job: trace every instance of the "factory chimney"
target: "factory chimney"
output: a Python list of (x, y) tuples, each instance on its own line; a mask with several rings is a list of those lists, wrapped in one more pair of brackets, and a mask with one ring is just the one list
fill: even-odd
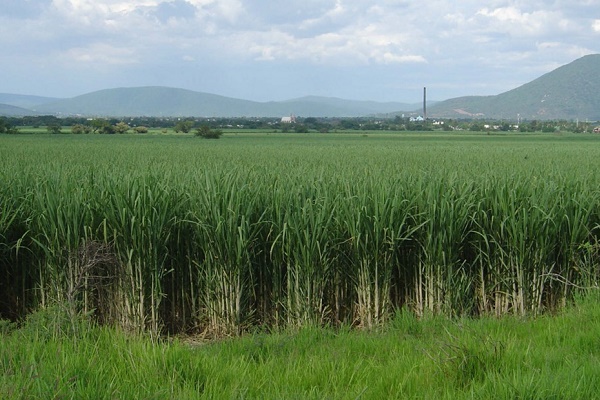
[(426, 87), (424, 87), (423, 96), (423, 116), (424, 120), (427, 120), (427, 113), (426, 96)]

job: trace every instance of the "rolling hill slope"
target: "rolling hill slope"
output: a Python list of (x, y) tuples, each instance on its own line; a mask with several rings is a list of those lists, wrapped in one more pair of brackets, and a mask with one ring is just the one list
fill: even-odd
[(600, 54), (595, 54), (582, 57), (564, 66), (558, 68), (522, 86), (495, 96), (470, 96), (451, 99), (438, 103), (429, 109), (428, 116), (442, 118), (480, 117), (502, 119), (515, 119), (519, 116), (525, 119), (579, 119), (600, 120)]
[[(233, 98), (183, 89), (155, 86), (145, 87), (119, 88), (102, 90), (67, 99), (56, 99), (44, 97), (17, 95), (0, 93), (0, 115), (18, 116), (40, 114), (123, 117), (134, 116), (173, 117), (278, 117), (293, 114), (303, 117), (354, 117), (375, 115), (390, 116), (412, 111), (421, 112), (420, 104), (347, 100), (330, 97), (309, 96), (285, 101), (259, 102)], [(580, 58), (515, 89), (494, 96), (469, 96), (450, 99), (428, 106), (428, 118), (454, 118), (533, 119), (600, 120), (600, 53)]]
[(347, 117), (362, 116), (378, 112), (390, 112), (408, 105), (401, 103), (389, 103), (367, 102), (318, 97), (308, 97), (280, 102), (255, 102), (188, 90), (164, 87), (137, 87), (133, 88), (121, 88), (101, 90), (72, 98), (50, 102), (36, 107), (36, 111), (46, 113), (68, 115), (88, 115), (121, 117), (126, 116), (184, 116), (207, 117), (275, 117), (293, 114), (303, 116), (326, 117)]
[(48, 97), (29, 95), (15, 94), (7, 93), (0, 93), (0, 104), (4, 104), (19, 107), (28, 109), (32, 109), (41, 104), (47, 103), (53, 101), (60, 100), (57, 98)]
[(37, 113), (31, 110), (24, 108), (15, 106), (8, 104), (4, 104), (0, 103), (0, 116), (11, 117), (17, 117), (37, 115)]

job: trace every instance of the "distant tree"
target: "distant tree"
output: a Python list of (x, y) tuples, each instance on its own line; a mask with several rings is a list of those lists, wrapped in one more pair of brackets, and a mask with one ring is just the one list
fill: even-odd
[(95, 119), (90, 122), (90, 126), (92, 130), (92, 133), (102, 133), (103, 128), (108, 124), (109, 124), (108, 121), (101, 119)]
[(535, 132), (539, 130), (538, 125), (538, 121), (536, 120), (532, 120), (529, 125), (529, 132)]
[(319, 126), (319, 124), (318, 120), (314, 117), (309, 117), (304, 119), (303, 124), (311, 129), (313, 129), (318, 130)]
[(79, 124), (76, 124), (71, 126), (71, 133), (76, 134), (81, 134), (84, 132), (83, 125)]
[(296, 124), (294, 127), (295, 134), (296, 133), (308, 133), (308, 129), (305, 125), (301, 124)]
[(91, 120), (91, 125), (93, 133), (109, 134), (113, 134), (117, 131), (115, 131), (115, 126), (111, 124), (111, 122), (107, 120), (101, 119), (96, 119), (92, 121)]
[(123, 134), (130, 130), (130, 126), (128, 124), (122, 121), (114, 125), (114, 129), (116, 133)]
[(355, 129), (360, 129), (360, 122), (355, 119), (344, 119), (340, 121), (340, 125), (342, 129), (348, 129), (346, 130)]
[(18, 132), (17, 128), (13, 127), (5, 118), (0, 118), (0, 134), (2, 133), (11, 134), (18, 133)]
[(528, 123), (522, 122), (519, 126), (519, 131), (522, 132), (535, 132), (537, 128), (537, 121), (533, 121)]
[(184, 121), (180, 121), (175, 125), (174, 129), (176, 133), (182, 132), (185, 133), (189, 133), (193, 127), (194, 123), (195, 122), (190, 120), (186, 120)]
[(223, 133), (222, 130), (218, 129), (212, 129), (207, 125), (203, 125), (196, 129), (196, 131), (195, 135), (203, 138), (210, 139), (216, 139), (220, 138)]
[(114, 134), (116, 133), (114, 125), (112, 125), (109, 123), (107, 123), (107, 124), (103, 126), (100, 132), (100, 133), (107, 134)]
[(47, 126), (47, 131), (50, 133), (54, 134), (58, 134), (62, 132), (62, 126), (59, 124), (51, 124)]
[(86, 133), (87, 134), (91, 132), (91, 127), (81, 124), (76, 124), (71, 127), (71, 132), (74, 134), (82, 134)]
[(138, 126), (134, 128), (134, 130), (135, 132), (141, 134), (147, 133), (150, 130), (145, 126)]
[(591, 132), (593, 131), (593, 127), (588, 123), (576, 122), (577, 123), (572, 123), (568, 129), (572, 132), (577, 133), (586, 133)]

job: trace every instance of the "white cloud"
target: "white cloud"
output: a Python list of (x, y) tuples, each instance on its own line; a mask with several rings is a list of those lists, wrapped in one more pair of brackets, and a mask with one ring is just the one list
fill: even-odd
[(264, 61), (285, 60), (301, 60), (310, 61), (321, 64), (361, 64), (380, 63), (384, 64), (399, 63), (413, 63), (426, 62), (424, 57), (403, 49), (402, 44), (404, 40), (401, 36), (384, 35), (378, 32), (372, 27), (367, 27), (358, 34), (351, 34), (347, 32), (324, 33), (311, 37), (297, 37), (288, 33), (274, 30), (262, 33), (240, 35), (233, 42), (237, 43), (236, 50), (242, 54), (249, 52), (255, 59)]
[(88, 64), (113, 65), (133, 64), (139, 61), (133, 50), (129, 48), (119, 47), (101, 43), (95, 43), (85, 47), (69, 49), (66, 53), (59, 56), (59, 58), (66, 60), (67, 62), (72, 61)]
[(389, 52), (385, 52), (381, 58), (382, 61), (387, 64), (392, 63), (426, 63), (427, 61), (423, 56), (419, 55), (404, 55), (394, 54)]
[(521, 36), (525, 35), (532, 36), (543, 34), (552, 30), (556, 30), (559, 25), (560, 19), (554, 12), (543, 10), (539, 10), (532, 12), (526, 12), (514, 7), (502, 7), (491, 10), (487, 8), (481, 9), (477, 14), (485, 17), (486, 21), (489, 26), (491, 31), (507, 33), (512, 36)]
[[(149, 70), (162, 71), (160, 77), (175, 75), (185, 87), (186, 77), (196, 77), (202, 68), (223, 72), (233, 63), (243, 70), (270, 70), (269, 76), (294, 73), (303, 74), (306, 68), (317, 68), (323, 76), (327, 71), (376, 70), (372, 73), (361, 72), (362, 80), (382, 80), (386, 70), (392, 76), (403, 74), (412, 82), (437, 79), (439, 87), (483, 90), (527, 82), (554, 65), (562, 65), (582, 55), (600, 51), (597, 43), (600, 21), (597, 17), (597, 0), (574, 2), (566, 0), (492, 0), (482, 3), (476, 0), (415, 2), (399, 0), (191, 0), (2, 0), (5, 4), (0, 9), (0, 60), (30, 66), (32, 58), (47, 68), (59, 60), (85, 71), (91, 64), (97, 69), (104, 65), (113, 72), (120, 68), (138, 68), (136, 78), (147, 76), (150, 84), (161, 84)], [(0, 64), (0, 76), (7, 69)], [(178, 68), (176, 72), (170, 72), (170, 66)], [(31, 76), (36, 76), (32, 65)]]

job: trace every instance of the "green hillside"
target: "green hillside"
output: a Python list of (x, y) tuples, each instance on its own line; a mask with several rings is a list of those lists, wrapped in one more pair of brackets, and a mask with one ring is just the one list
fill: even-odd
[(52, 102), (36, 107), (39, 112), (68, 115), (133, 116), (186, 116), (209, 117), (275, 117), (293, 114), (301, 116), (328, 117), (354, 117), (377, 113), (394, 111), (407, 105), (399, 103), (364, 102), (321, 97), (309, 97), (280, 102), (255, 102), (188, 90), (164, 87), (136, 87), (101, 90), (72, 98)]
[(600, 53), (583, 57), (544, 75), (528, 83), (510, 91), (494, 96), (471, 96), (452, 99), (441, 102), (430, 108), (428, 115), (434, 117), (459, 118), (464, 117), (479, 117), (505, 119), (515, 119), (519, 116), (524, 119), (579, 119), (600, 120)]
[(36, 106), (47, 103), (53, 101), (59, 100), (58, 98), (38, 96), (32, 95), (27, 95), (7, 93), (0, 93), (0, 104), (2, 104), (29, 109), (35, 109)]
[(138, 87), (136, 88), (121, 88), (101, 90), (72, 98), (48, 103), (37, 107), (39, 111), (49, 113), (112, 116), (191, 116), (195, 115), (202, 116), (227, 116), (220, 113), (224, 110), (252, 110), (252, 102), (186, 90), (162, 87)]
[[(153, 86), (146, 87), (119, 88), (102, 90), (67, 99), (56, 99), (0, 93), (0, 115), (21, 115), (44, 114), (125, 117), (130, 116), (179, 117), (278, 117), (292, 114), (303, 117), (356, 117), (374, 115), (390, 116), (412, 111), (421, 112), (421, 104), (348, 100), (330, 97), (308, 96), (285, 101), (258, 102), (175, 88)], [(530, 119), (600, 120), (600, 53), (583, 57), (544, 75), (524, 85), (501, 94), (489, 96), (470, 96), (454, 98), (428, 106), (428, 118), (459, 118)]]
[(0, 104), (0, 116), (18, 117), (23, 116), (36, 115), (36, 112), (28, 109), (7, 104)]

